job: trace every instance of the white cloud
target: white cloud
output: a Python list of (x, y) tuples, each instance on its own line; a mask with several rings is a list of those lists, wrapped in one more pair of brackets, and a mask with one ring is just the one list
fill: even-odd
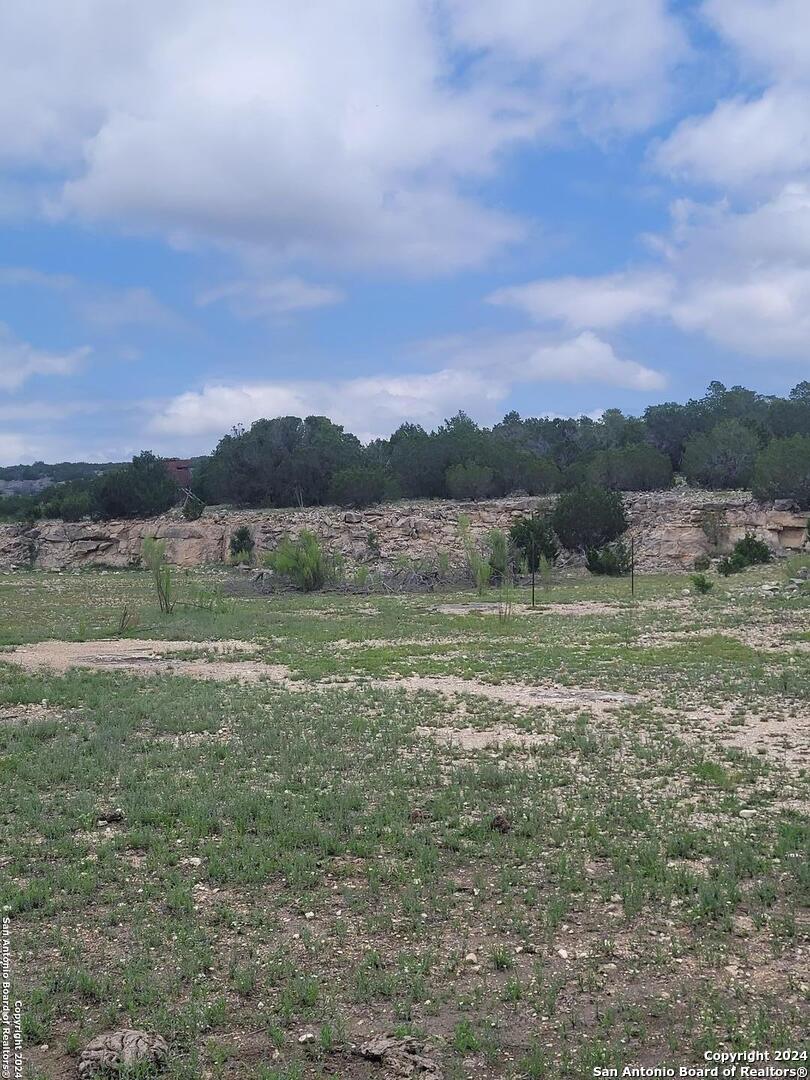
[(748, 66), (777, 78), (807, 81), (810, 76), (810, 8), (805, 0), (705, 0), (703, 12), (717, 30), (739, 53), (742, 59)]
[(597, 382), (634, 390), (661, 390), (668, 381), (663, 373), (617, 356), (612, 346), (589, 331), (584, 331), (572, 340), (537, 347), (528, 358), (527, 376), (529, 380), (581, 383)]
[(19, 169), (34, 167), (45, 174), (51, 214), (158, 231), (179, 246), (213, 242), (278, 263), (285, 259), (382, 266), (429, 274), (477, 264), (524, 235), (522, 223), (464, 193), (468, 182), (495, 172), (502, 153), (519, 141), (554, 136), (567, 124), (587, 121), (596, 131), (637, 130), (659, 118), (672, 66), (683, 56), (683, 34), (662, 0), (573, 0), (538, 13), (526, 0), (508, 0), (495, 8), (473, 0), (357, 0), (348, 7), (322, 0), (292, 6), (279, 0), (180, 0), (170, 5), (151, 0), (123, 8), (103, 0), (37, 0), (0, 9), (0, 155)]
[(465, 44), (484, 51), (491, 64), (506, 64), (518, 71), (540, 92), (591, 131), (642, 129), (659, 119), (668, 102), (670, 68), (688, 54), (683, 28), (669, 12), (665, 0), (569, 0), (564, 4), (544, 5), (541, 12), (532, 0), (449, 0), (454, 17), (452, 32)]
[(676, 177), (707, 183), (738, 193), (771, 194), (787, 183), (807, 175), (810, 170), (810, 7), (805, 0), (706, 0), (701, 11), (724, 41), (730, 46), (744, 80), (758, 90), (721, 99), (707, 115), (685, 118), (653, 152), (653, 161), (660, 170)]
[(538, 322), (559, 322), (573, 329), (596, 328), (611, 328), (641, 317), (662, 313), (666, 311), (673, 284), (668, 275), (646, 272), (624, 272), (598, 277), (569, 276), (555, 279), (544, 279), (517, 286), (501, 288), (488, 297), (489, 303), (518, 308)]
[(405, 420), (433, 426), (462, 407), (480, 415), (482, 409), (487, 413), (507, 395), (509, 386), (474, 373), (448, 369), (426, 374), (394, 376), (376, 375), (341, 381), (312, 380), (244, 383), (235, 385), (208, 385), (198, 392), (185, 393), (171, 400), (153, 419), (150, 427), (156, 434), (176, 436), (220, 436), (226, 428), (238, 424), (248, 424), (259, 418), (283, 415), (327, 415), (364, 439), (388, 434)]
[(298, 277), (289, 276), (280, 279), (260, 281), (245, 280), (232, 282), (207, 290), (198, 297), (197, 303), (202, 307), (222, 301), (227, 302), (235, 314), (246, 319), (261, 316), (276, 316), (338, 304), (346, 297), (338, 288), (307, 282)]
[(724, 204), (709, 208), (682, 202), (677, 208), (675, 227), (663, 252), (681, 284), (671, 306), (671, 317), (683, 330), (703, 332), (714, 341), (752, 356), (806, 360), (810, 351), (810, 189), (802, 185), (790, 185), (776, 197), (747, 212), (733, 212)]
[(150, 428), (155, 434), (172, 439), (221, 435), (227, 427), (281, 415), (325, 414), (365, 439), (388, 434), (404, 421), (417, 422), (431, 428), (461, 408), (487, 423), (495, 419), (502, 403), (518, 384), (543, 382), (603, 384), (638, 390), (660, 389), (666, 382), (664, 375), (635, 362), (619, 358), (610, 345), (587, 331), (572, 339), (555, 342), (539, 341), (536, 335), (519, 334), (480, 340), (456, 338), (425, 344), (423, 354), (444, 356), (445, 367), (422, 374), (389, 375), (379, 374), (344, 380), (296, 380), (207, 385), (201, 390), (182, 393), (164, 405), (151, 421)]
[(702, 334), (718, 344), (752, 357), (806, 361), (810, 351), (810, 187), (795, 183), (747, 212), (732, 210), (725, 201), (709, 207), (682, 199), (673, 205), (673, 226), (667, 235), (647, 238), (661, 261), (631, 271), (604, 276), (549, 279), (501, 289), (490, 297), (491, 302), (513, 305), (539, 321), (557, 322), (572, 328), (615, 328), (638, 320), (666, 318), (683, 331)]
[(785, 178), (804, 173), (810, 168), (810, 94), (806, 88), (777, 86), (752, 99), (737, 97), (719, 102), (713, 111), (706, 116), (689, 118), (681, 122), (674, 131), (654, 152), (654, 161), (658, 168), (674, 176), (709, 183), (735, 191), (782, 184)]
[(66, 353), (54, 353), (36, 349), (28, 343), (15, 338), (4, 324), (0, 323), (0, 390), (16, 390), (30, 378), (37, 375), (69, 375), (75, 372), (91, 350), (87, 347), (78, 348)]
[(151, 289), (139, 286), (114, 289), (83, 281), (69, 274), (50, 274), (31, 267), (8, 266), (0, 268), (0, 286), (40, 288), (64, 295), (77, 316), (96, 330), (109, 331), (131, 326), (149, 326), (163, 330), (179, 330), (187, 328), (185, 321), (156, 297)]

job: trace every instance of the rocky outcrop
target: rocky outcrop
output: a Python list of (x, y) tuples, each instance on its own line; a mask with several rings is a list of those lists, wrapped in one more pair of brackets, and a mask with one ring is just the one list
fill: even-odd
[[(227, 558), (231, 534), (245, 524), (253, 534), (257, 555), (275, 548), (283, 536), (310, 528), (331, 553), (341, 555), (348, 563), (392, 564), (399, 558), (424, 559), (445, 551), (451, 562), (460, 560), (458, 533), (459, 518), (468, 517), (473, 533), (482, 534), (493, 528), (508, 528), (517, 517), (552, 506), (553, 497), (515, 497), (476, 502), (422, 501), (394, 503), (358, 511), (346, 511), (335, 507), (248, 511), (207, 508), (200, 519), (188, 523), (177, 511), (150, 520), (66, 523), (57, 521), (39, 523), (34, 527), (0, 525), (0, 567), (6, 569), (28, 567), (57, 570), (93, 565), (123, 568), (138, 565), (143, 537), (155, 536), (166, 541), (168, 559), (177, 566), (189, 567), (222, 562)], [(678, 487), (670, 490), (626, 495), (638, 568), (643, 571), (691, 569), (697, 556), (715, 551), (725, 552), (748, 531), (764, 539), (778, 555), (806, 547), (808, 512), (755, 502), (747, 492), (708, 492)]]

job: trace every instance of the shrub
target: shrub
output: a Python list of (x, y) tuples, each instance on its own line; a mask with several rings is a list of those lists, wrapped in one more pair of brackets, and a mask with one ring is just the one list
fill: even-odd
[(551, 524), (560, 542), (566, 549), (584, 551), (601, 548), (618, 538), (629, 527), (621, 494), (590, 485), (583, 485), (560, 495), (551, 516)]
[(314, 533), (303, 529), (297, 537), (282, 540), (275, 552), (269, 553), (266, 557), (267, 564), (276, 572), (288, 578), (302, 591), (313, 591), (324, 586), (327, 575), (327, 568), (322, 549)]
[(363, 508), (382, 501), (386, 495), (387, 479), (384, 468), (357, 465), (343, 469), (334, 475), (330, 488), (330, 498), (336, 505)]
[(526, 561), (527, 568), (530, 572), (539, 569), (541, 557), (553, 564), (559, 553), (559, 546), (553, 530), (548, 519), (537, 515), (517, 519), (510, 529), (510, 539), (515, 548)]
[(733, 549), (733, 556), (738, 556), (745, 561), (746, 566), (769, 563), (773, 557), (767, 544), (750, 533), (746, 533), (744, 537), (736, 542)]
[(255, 545), (250, 529), (246, 525), (241, 525), (231, 535), (229, 543), (229, 549), (232, 562), (250, 562)]
[(772, 556), (767, 544), (757, 538), (750, 533), (746, 533), (744, 537), (737, 541), (730, 555), (722, 559), (718, 565), (718, 572), (724, 576), (743, 571), (749, 566), (766, 563), (771, 561)]
[(462, 516), (459, 520), (459, 534), (462, 544), (468, 574), (476, 586), (479, 595), (483, 595), (490, 584), (492, 573), (492, 567), (490, 561), (481, 552), (471, 532), (469, 518)]
[(202, 516), (205, 506), (202, 500), (195, 497), (191, 497), (186, 499), (182, 509), (183, 517), (188, 521), (198, 520)]
[(724, 420), (708, 432), (694, 434), (687, 440), (683, 460), (682, 469), (689, 482), (711, 488), (743, 488), (750, 483), (759, 447), (757, 436), (744, 424), (738, 420)]
[(708, 594), (713, 588), (713, 582), (707, 578), (706, 573), (697, 573), (692, 576), (692, 582), (695, 592), (702, 595)]
[(586, 567), (592, 574), (611, 576), (619, 576), (629, 573), (631, 568), (631, 558), (629, 550), (622, 541), (618, 540), (597, 549), (589, 549), (586, 554)]
[(700, 554), (695, 559), (693, 565), (695, 570), (699, 572), (704, 572), (710, 569), (711, 563), (711, 558), (705, 554)]
[(150, 517), (165, 512), (176, 502), (178, 494), (177, 485), (167, 472), (164, 461), (149, 451), (145, 451), (133, 458), (131, 464), (105, 472), (93, 484), (92, 495), (97, 513), (104, 518)]
[(748, 565), (743, 556), (732, 553), (732, 555), (725, 557), (718, 562), (717, 570), (722, 576), (726, 576), (743, 571)]
[(161, 613), (171, 614), (176, 602), (174, 598), (172, 568), (165, 563), (166, 541), (146, 536), (143, 541), (141, 555), (142, 561), (152, 574)]
[(810, 436), (796, 435), (792, 437), (774, 440), (757, 456), (752, 486), (755, 497), (764, 500), (783, 498), (796, 500), (802, 506), (810, 506)]
[(647, 491), (672, 487), (673, 469), (669, 457), (653, 447), (645, 444), (638, 444), (604, 451), (596, 455), (586, 470), (587, 479), (591, 484), (615, 490)]
[(59, 504), (59, 516), (66, 522), (76, 522), (91, 515), (93, 508), (93, 501), (88, 490), (72, 490), (64, 493)]
[(502, 530), (495, 528), (490, 531), (488, 539), (490, 552), (489, 556), (490, 576), (495, 583), (500, 583), (512, 580), (513, 575), (507, 534)]
[(448, 468), (445, 475), (445, 481), (448, 492), (451, 498), (462, 500), (484, 498), (492, 493), (493, 487), (494, 472), (490, 467), (480, 465), (474, 462), (453, 465)]

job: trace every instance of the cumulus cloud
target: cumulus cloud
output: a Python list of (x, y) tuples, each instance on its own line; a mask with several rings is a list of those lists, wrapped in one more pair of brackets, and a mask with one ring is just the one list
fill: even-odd
[(503, 152), (518, 142), (556, 135), (564, 125), (587, 122), (597, 133), (638, 130), (660, 118), (672, 68), (683, 55), (683, 35), (663, 0), (573, 0), (542, 12), (519, 0), (492, 6), (472, 0), (357, 0), (349, 8), (323, 0), (294, 6), (277, 0), (182, 0), (170, 5), (151, 0), (123, 7), (100, 0), (39, 0), (0, 8), (0, 154), (14, 167), (39, 169), (52, 214), (158, 231), (179, 246), (212, 242), (275, 260), (315, 260), (435, 273), (477, 264), (524, 235), (520, 221), (466, 193), (468, 182), (494, 173)]
[(37, 349), (30, 344), (15, 338), (7, 326), (0, 322), (0, 390), (16, 390), (33, 376), (59, 375), (63, 376), (73, 374), (79, 367), (91, 350), (87, 347), (81, 347), (66, 353), (55, 353)]
[(668, 75), (673, 65), (688, 55), (687, 41), (678, 21), (671, 15), (665, 0), (570, 0), (565, 4), (547, 5), (539, 16), (537, 5), (525, 0), (503, 0), (495, 5), (488, 0), (448, 0), (453, 15), (452, 32), (464, 44), (483, 51), (491, 64), (506, 63), (519, 70), (533, 87), (590, 131), (640, 130), (659, 119), (666, 106), (670, 88)]
[(680, 123), (675, 130), (655, 151), (654, 160), (658, 168), (677, 177), (704, 182), (735, 191), (763, 188), (774, 183), (781, 184), (786, 176), (806, 173), (810, 167), (810, 94), (806, 87), (777, 86), (752, 99), (737, 97), (719, 102), (712, 112), (705, 116), (688, 118)]
[(784, 183), (805, 176), (810, 169), (810, 6), (803, 0), (706, 0), (702, 12), (731, 50), (743, 76), (765, 88), (756, 93), (737, 94), (719, 101), (708, 114), (684, 119), (653, 153), (653, 161), (660, 170), (680, 178), (709, 183), (737, 193), (753, 192), (761, 195), (778, 190)]
[(604, 276), (549, 279), (501, 289), (489, 298), (492, 302), (516, 307), (541, 322), (555, 322), (574, 328), (615, 328), (645, 319), (666, 319), (684, 332), (702, 334), (717, 343), (751, 357), (805, 361), (810, 353), (810, 186), (792, 183), (773, 198), (744, 211), (734, 211), (725, 201), (709, 206), (682, 199), (674, 204), (672, 228), (666, 235), (647, 238), (660, 261), (627, 272)]
[(509, 385), (463, 371), (447, 369), (425, 374), (395, 376), (377, 375), (345, 380), (264, 381), (231, 385), (214, 384), (175, 397), (152, 419), (151, 428), (157, 434), (177, 436), (220, 435), (226, 427), (281, 415), (326, 415), (365, 439), (388, 434), (403, 421), (414, 421), (433, 426), (460, 408), (480, 414), (482, 410), (488, 413), (506, 397)]
[(646, 272), (623, 272), (599, 277), (568, 276), (554, 279), (544, 279), (521, 285), (502, 288), (492, 293), (487, 299), (492, 304), (517, 308), (538, 322), (559, 322), (573, 329), (615, 327), (632, 320), (666, 311), (673, 284), (669, 275)]
[(245, 280), (230, 282), (205, 291), (198, 296), (197, 304), (203, 306), (225, 301), (236, 315), (243, 318), (284, 315), (338, 304), (345, 299), (343, 292), (337, 288), (312, 283), (295, 276), (289, 276), (280, 279), (259, 281)]
[(661, 390), (667, 383), (666, 376), (661, 372), (617, 356), (612, 346), (590, 331), (584, 331), (571, 340), (537, 347), (528, 358), (527, 375), (530, 380), (576, 383), (601, 383), (636, 390)]
[(588, 331), (570, 339), (556, 342), (542, 341), (532, 334), (515, 334), (479, 340), (460, 337), (425, 344), (424, 353), (443, 356), (446, 366), (431, 372), (395, 376), (380, 374), (345, 380), (260, 381), (235, 384), (210, 384), (199, 390), (180, 394), (164, 405), (151, 421), (150, 428), (156, 435), (193, 438), (219, 436), (225, 428), (262, 418), (288, 414), (298, 415), (325, 414), (365, 439), (388, 434), (405, 420), (433, 427), (461, 408), (484, 422), (493, 422), (506, 398), (520, 384), (550, 382), (610, 385), (637, 390), (659, 389), (667, 383), (664, 375), (636, 362), (618, 357), (611, 346)]

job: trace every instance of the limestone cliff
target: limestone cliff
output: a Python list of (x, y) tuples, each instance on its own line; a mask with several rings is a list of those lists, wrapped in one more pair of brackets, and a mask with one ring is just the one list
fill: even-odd
[[(334, 507), (247, 511), (207, 508), (200, 520), (188, 523), (177, 511), (148, 520), (67, 523), (59, 521), (40, 522), (34, 527), (0, 524), (0, 569), (30, 567), (55, 570), (94, 565), (125, 567), (137, 565), (144, 536), (152, 535), (166, 540), (169, 561), (186, 568), (225, 561), (232, 531), (246, 524), (254, 537), (257, 554), (273, 549), (285, 534), (312, 529), (330, 552), (342, 554), (348, 562), (389, 563), (401, 555), (416, 559), (447, 551), (452, 562), (459, 558), (458, 520), (468, 516), (473, 532), (483, 533), (494, 527), (507, 528), (516, 517), (551, 506), (554, 498), (512, 497), (477, 502), (419, 501), (388, 504), (359, 511), (347, 511)], [(800, 550), (805, 545), (808, 514), (754, 501), (748, 492), (710, 492), (678, 487), (667, 491), (626, 494), (638, 568), (643, 571), (691, 569), (697, 555), (708, 552), (713, 541), (725, 552), (748, 530), (767, 541), (777, 554)]]

